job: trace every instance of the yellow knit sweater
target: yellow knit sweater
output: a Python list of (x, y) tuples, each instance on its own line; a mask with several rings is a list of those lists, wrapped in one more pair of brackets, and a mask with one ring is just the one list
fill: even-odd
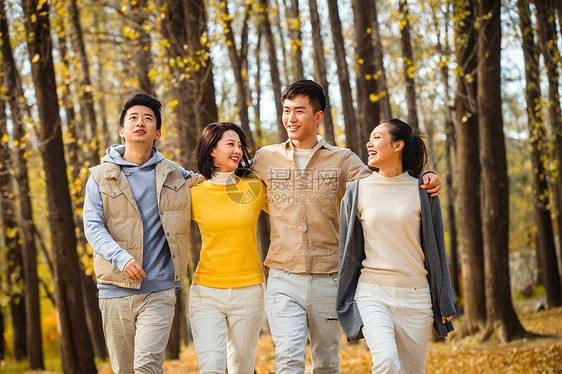
[(209, 287), (222, 288), (232, 288), (243, 287), (263, 283), (264, 277), (257, 246), (256, 230), (259, 214), (262, 209), (267, 211), (267, 205), (266, 186), (258, 179), (244, 178), (231, 185), (220, 185), (207, 181), (191, 188), (191, 218), (198, 223), (202, 238), (202, 246), (200, 258), (192, 283)]

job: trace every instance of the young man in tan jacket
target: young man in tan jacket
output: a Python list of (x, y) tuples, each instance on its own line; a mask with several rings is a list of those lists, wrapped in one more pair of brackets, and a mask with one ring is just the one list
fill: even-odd
[(94, 252), (94, 268), (98, 283), (100, 308), (113, 371), (118, 374), (139, 372), (162, 373), (166, 347), (174, 314), (175, 290), (182, 287), (182, 279), (187, 272), (188, 256), (188, 240), (190, 217), (190, 192), (186, 180), (191, 173), (163, 157), (154, 146), (154, 142), (161, 137), (161, 103), (150, 95), (138, 94), (129, 99), (121, 112), (119, 133), (126, 145), (115, 145), (109, 148), (100, 165), (90, 169), (91, 175), (87, 183), (83, 217), (86, 237)]

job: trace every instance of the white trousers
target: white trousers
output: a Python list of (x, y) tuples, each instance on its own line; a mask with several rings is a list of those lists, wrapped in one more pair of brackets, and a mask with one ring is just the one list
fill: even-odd
[(102, 315), (103, 327), (110, 358), (112, 369), (117, 374), (148, 373), (163, 373), (162, 367), (165, 357), (165, 352), (174, 315), (176, 295), (174, 287), (163, 291), (146, 293), (123, 297), (99, 299), (99, 304)]
[(273, 342), (275, 346), (276, 374), (293, 374), (305, 372), (306, 346), (307, 339), (309, 335), (313, 374), (330, 373), (340, 373), (339, 366), (339, 353), (342, 335), (342, 330), (337, 318), (335, 307), (338, 274), (296, 274), (277, 269), (270, 269), (267, 286), (266, 297), (266, 309)]
[(425, 373), (426, 359), (433, 322), (433, 315), (429, 288), (422, 288), (418, 289), (408, 288), (388, 287), (359, 282), (355, 297), (363, 322), (363, 332), (373, 360), (372, 373), (410, 373), (414, 374)]
[(195, 348), (199, 363), (200, 373), (224, 373), (228, 365), (228, 374), (254, 374), (255, 352), (265, 315), (264, 304), (264, 284), (237, 288), (211, 288), (196, 284), (191, 286), (189, 301), (189, 314)]

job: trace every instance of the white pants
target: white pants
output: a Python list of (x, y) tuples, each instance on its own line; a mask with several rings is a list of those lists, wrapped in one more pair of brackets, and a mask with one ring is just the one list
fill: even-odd
[(275, 347), (276, 373), (292, 374), (304, 372), (305, 368), (307, 334), (309, 334), (313, 373), (339, 373), (339, 351), (341, 343), (342, 331), (336, 315), (335, 305), (337, 286), (337, 274), (298, 274), (276, 269), (270, 269), (266, 294), (266, 309), (273, 342)]
[(228, 374), (247, 373), (254, 374), (255, 352), (265, 315), (264, 306), (264, 284), (237, 288), (211, 288), (196, 284), (191, 286), (189, 301), (189, 313), (195, 348), (199, 363), (200, 373), (225, 373), (228, 364)]
[(363, 322), (363, 332), (373, 360), (372, 373), (425, 373), (426, 359), (433, 322), (433, 315), (429, 288), (422, 288), (416, 289), (379, 286), (377, 285), (359, 282), (355, 297)]
[(163, 291), (139, 294), (125, 297), (100, 299), (99, 304), (102, 315), (103, 327), (110, 358), (112, 369), (117, 374), (148, 373), (163, 373), (162, 367), (165, 357), (165, 352), (174, 315), (175, 299), (175, 287)]

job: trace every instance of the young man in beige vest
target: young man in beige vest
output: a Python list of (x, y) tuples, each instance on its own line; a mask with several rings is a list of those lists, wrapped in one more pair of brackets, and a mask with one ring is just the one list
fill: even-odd
[[(352, 151), (327, 144), (317, 133), (317, 127), (323, 118), (326, 102), (322, 87), (311, 80), (302, 80), (293, 83), (286, 88), (282, 96), (283, 120), (289, 139), (284, 143), (263, 147), (257, 152), (252, 169), (267, 185), (271, 230), (271, 243), (264, 265), (270, 270), (266, 291), (266, 311), (275, 348), (276, 373), (303, 373), (305, 369), (306, 343), (310, 339), (313, 373), (339, 373), (339, 353), (342, 331), (337, 319), (335, 306), (338, 275), (338, 236), (340, 203), (345, 191), (346, 182), (367, 177), (372, 173)], [(431, 173), (423, 176), (429, 193), (439, 192), (441, 181), (436, 175)]]
[(129, 99), (121, 113), (119, 133), (126, 145), (115, 145), (109, 148), (100, 165), (90, 169), (91, 175), (87, 183), (83, 216), (86, 237), (94, 252), (94, 268), (99, 288), (99, 303), (103, 321), (105, 335), (113, 371), (118, 374), (139, 372), (162, 373), (166, 347), (174, 314), (175, 290), (182, 287), (181, 281), (187, 272), (190, 205), (190, 192), (186, 179), (191, 173), (163, 157), (153, 144), (161, 135), (161, 103), (150, 95), (138, 94)]

